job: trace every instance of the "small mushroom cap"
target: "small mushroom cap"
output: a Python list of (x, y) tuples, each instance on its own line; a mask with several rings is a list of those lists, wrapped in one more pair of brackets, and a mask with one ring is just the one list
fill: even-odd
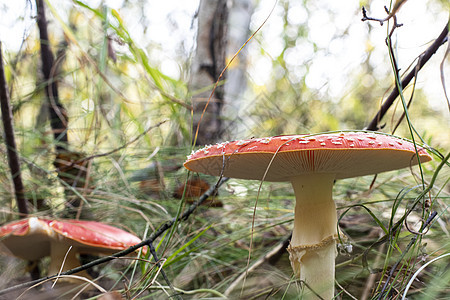
[(139, 238), (121, 229), (101, 223), (93, 221), (67, 220), (53, 220), (33, 217), (9, 223), (0, 228), (0, 244), (7, 248), (12, 255), (31, 261), (50, 255), (50, 247), (52, 241), (58, 241), (75, 247), (79, 253), (90, 254), (110, 254), (130, 247), (141, 242)]
[[(329, 134), (280, 136), (227, 142), (205, 147), (191, 154), (183, 165), (189, 170), (215, 176), (221, 175), (234, 178), (249, 179), (273, 181), (288, 181), (292, 178), (303, 174), (314, 173), (329, 173), (336, 174), (336, 179), (348, 178), (379, 173), (408, 167), (418, 163), (415, 150), (414, 144), (410, 141), (386, 134), (371, 132), (343, 132)], [(421, 163), (426, 162), (432, 159), (425, 149), (417, 145), (418, 152)]]

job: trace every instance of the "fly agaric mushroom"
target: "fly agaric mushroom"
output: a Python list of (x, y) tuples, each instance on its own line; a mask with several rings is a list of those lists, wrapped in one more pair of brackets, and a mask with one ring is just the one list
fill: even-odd
[[(0, 227), (0, 243), (14, 256), (31, 261), (35, 261), (46, 256), (50, 256), (51, 260), (48, 272), (51, 276), (58, 273), (64, 260), (63, 271), (69, 270), (79, 266), (80, 264), (77, 257), (78, 254), (111, 254), (126, 249), (141, 242), (139, 238), (121, 229), (98, 222), (92, 221), (68, 220), (53, 220), (35, 217), (31, 217), (6, 224)], [(84, 270), (81, 275), (90, 278)], [(72, 248), (69, 252), (70, 245)]]
[(289, 181), (293, 186), (296, 199), (294, 225), (291, 242), (289, 247), (290, 259), (295, 275), (306, 283), (312, 291), (304, 291), (304, 299), (315, 299), (314, 292), (324, 299), (334, 298), (334, 282), (337, 230), (337, 218), (335, 204), (331, 196), (334, 180), (373, 174), (407, 167), (418, 163), (418, 157), (422, 163), (432, 159), (425, 149), (417, 146), (417, 157), (414, 144), (409, 141), (389, 135), (371, 132), (343, 132), (327, 134), (282, 136), (227, 142), (205, 147), (191, 154), (183, 165), (189, 170), (216, 176), (221, 175), (232, 178), (249, 179), (278, 182)]

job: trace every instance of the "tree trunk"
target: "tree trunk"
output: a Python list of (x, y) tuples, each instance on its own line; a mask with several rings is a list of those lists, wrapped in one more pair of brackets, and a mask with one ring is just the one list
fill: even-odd
[[(247, 87), (247, 75), (246, 73), (248, 60), (247, 57), (247, 47), (244, 47), (239, 53), (227, 71), (227, 79), (224, 88), (224, 106), (222, 112), (224, 119), (223, 129), (224, 133), (223, 139), (228, 140), (232, 140), (238, 137), (246, 134), (247, 127), (242, 125), (240, 118), (243, 112), (244, 103), (242, 97)], [(249, 27), (254, 8), (251, 0), (233, 0), (230, 8), (228, 24), (229, 28), (227, 51), (227, 57), (230, 58), (241, 48), (248, 39), (250, 35), (250, 31)]]
[[(197, 145), (211, 144), (219, 140), (222, 134), (222, 130), (221, 110), (223, 102), (223, 86), (219, 84), (215, 90), (213, 96), (209, 100), (211, 92), (222, 71), (225, 67), (226, 56), (227, 31), (228, 13), (227, 0), (201, 0), (198, 13), (198, 26), (197, 47), (191, 70), (191, 74), (189, 87), (192, 94), (194, 135), (193, 139)], [(223, 81), (226, 77), (222, 76), (219, 80)], [(197, 90), (205, 90), (199, 94)]]
[(81, 212), (84, 218), (90, 219), (91, 214), (87, 211), (82, 209), (82, 200), (70, 189), (85, 188), (88, 175), (88, 161), (81, 160), (85, 154), (69, 150), (69, 145), (67, 133), (68, 125), (68, 115), (59, 98), (58, 87), (59, 66), (55, 61), (50, 45), (44, 2), (43, 0), (36, 0), (37, 12), (37, 22), (39, 30), (42, 65), (42, 72), (44, 76), (44, 86), (47, 98), (46, 108), (48, 108), (51, 128), (54, 136), (56, 154), (54, 162), (58, 176), (65, 188), (66, 206), (64, 217), (79, 217)]
[(25, 198), (23, 182), (22, 183), (20, 164), (14, 135), (13, 116), (12, 109), (10, 104), (7, 85), (3, 65), (3, 59), (1, 46), (0, 42), (0, 94), (1, 112), (5, 135), (5, 142), (7, 150), (8, 161), (12, 177), (17, 205), (21, 218), (27, 217), (28, 213), (27, 202)]
[(66, 112), (59, 100), (57, 80), (58, 69), (54, 62), (53, 54), (50, 48), (50, 45), (47, 28), (47, 22), (45, 14), (45, 9), (43, 0), (36, 0), (37, 12), (37, 20), (40, 36), (40, 42), (42, 65), (42, 71), (44, 76), (45, 86), (45, 90), (48, 102), (50, 117), (50, 122), (56, 144), (57, 153), (62, 150), (67, 150), (68, 139), (67, 136), (67, 125), (68, 121)]

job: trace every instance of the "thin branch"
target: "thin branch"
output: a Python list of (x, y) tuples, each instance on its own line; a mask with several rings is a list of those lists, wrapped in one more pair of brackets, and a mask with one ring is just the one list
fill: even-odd
[(381, 26), (383, 26), (385, 19), (374, 18), (372, 17), (367, 16), (367, 12), (364, 6), (363, 5), (362, 10), (363, 18), (360, 20), (364, 22), (367, 21), (374, 21), (379, 22)]
[(5, 134), (5, 141), (7, 149), (8, 162), (12, 177), (17, 205), (21, 218), (26, 217), (28, 213), (27, 204), (24, 193), (24, 187), (21, 176), (21, 172), (18, 154), (17, 153), (17, 148), (14, 135), (13, 116), (12, 109), (10, 103), (7, 84), (4, 71), (3, 62), (2, 50), (0, 41), (0, 96), (2, 120)]
[[(397, 17), (398, 16), (394, 15), (393, 16), (394, 23), (389, 34), (389, 40), (392, 40), (392, 36), (396, 28), (403, 26), (403, 24), (397, 22)], [(387, 13), (389, 13), (389, 12), (385, 6), (385, 8)], [(388, 46), (390, 43), (387, 42)]]
[[(433, 43), (420, 57), (414, 69), (409, 72), (403, 79), (401, 82), (401, 87), (405, 88), (417, 74), (418, 72), (428, 61), (440, 47), (442, 45), (448, 42), (448, 31), (449, 23), (447, 23), (441, 33), (438, 37)], [(385, 115), (390, 107), (399, 95), (400, 94), (396, 86), (391, 92), (380, 108), (376, 115), (365, 129), (368, 130), (375, 131), (379, 129), (378, 125), (381, 120)]]
[[(166, 231), (172, 227), (178, 220), (174, 217), (173, 219), (164, 223), (145, 240), (125, 250), (116, 253), (110, 256), (100, 258), (84, 265), (62, 273), (59, 275), (70, 275), (93, 267), (132, 253), (142, 247), (148, 246)], [(211, 196), (215, 195), (219, 187), (230, 179), (227, 177), (222, 177), (216, 184), (207, 191), (182, 214), (179, 219), (183, 221), (187, 220), (192, 213), (204, 202)], [(54, 275), (27, 282), (1, 290), (0, 291), (0, 295), (4, 295), (13, 291), (27, 287), (44, 281), (57, 278), (57, 275)]]
[(182, 298), (180, 294), (176, 292), (174, 288), (166, 274), (162, 268), (161, 264), (160, 263), (155, 249), (152, 242), (148, 244), (150, 252), (152, 255), (156, 263), (156, 264), (160, 270), (161, 274), (172, 292), (172, 296), (177, 299), (182, 300)]
[(360, 20), (365, 21), (374, 21), (379, 22), (382, 27), (383, 23), (395, 17), (396, 13), (398, 12), (401, 7), (407, 0), (397, 0), (394, 5), (391, 11), (385, 6), (385, 11), (387, 12), (388, 16), (383, 19), (381, 19), (370, 17), (367, 16), (367, 12), (365, 8), (366, 7), (362, 7), (363, 18)]

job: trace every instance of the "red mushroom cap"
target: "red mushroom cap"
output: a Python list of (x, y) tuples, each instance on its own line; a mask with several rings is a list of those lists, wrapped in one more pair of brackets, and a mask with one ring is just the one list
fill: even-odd
[(98, 222), (92, 221), (68, 220), (51, 220), (53, 221), (45, 220), (54, 231), (67, 238), (89, 247), (105, 248), (113, 250), (123, 250), (141, 242), (141, 239), (132, 234), (121, 229)]
[[(221, 175), (234, 178), (264, 180), (269, 181), (287, 181), (291, 178), (302, 174), (313, 173), (331, 173), (336, 174), (336, 179), (348, 178), (378, 173), (407, 167), (418, 163), (415, 151), (414, 144), (410, 141), (393, 136), (374, 132), (343, 132), (327, 134), (279, 136), (221, 143), (203, 148), (190, 155), (184, 165), (189, 170), (216, 176)], [(426, 162), (432, 159), (425, 149), (417, 145), (420, 162)]]
[(33, 217), (9, 223), (0, 228), (0, 243), (4, 245), (12, 254), (18, 257), (29, 260), (34, 260), (50, 255), (50, 245), (51, 241), (57, 241), (76, 247), (78, 253), (104, 254), (108, 254), (123, 250), (141, 242), (139, 238), (121, 229), (101, 223), (93, 221), (65, 220), (53, 220)]
[(28, 225), (29, 219), (22, 219), (20, 220), (11, 222), (0, 227), (0, 237), (3, 237), (9, 234), (13, 234), (17, 236), (22, 236), (28, 233), (29, 226)]

